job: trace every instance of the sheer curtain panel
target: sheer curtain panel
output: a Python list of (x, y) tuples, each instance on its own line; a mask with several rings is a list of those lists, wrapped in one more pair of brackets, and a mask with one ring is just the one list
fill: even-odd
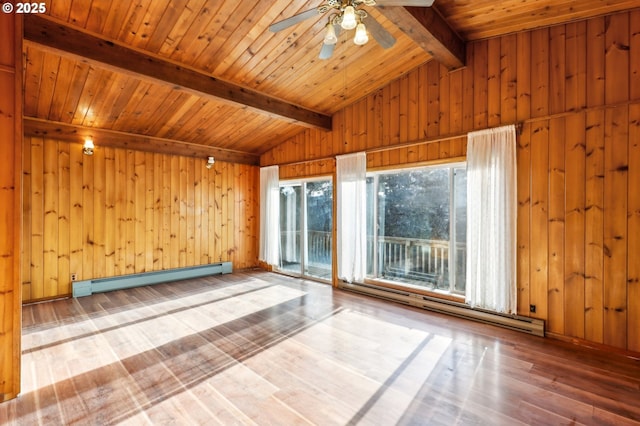
[(507, 126), (498, 128), (469, 133), (467, 149), (467, 266), (466, 301), (470, 306), (502, 313), (515, 314), (517, 298), (516, 287), (516, 220), (517, 208), (516, 137), (515, 126)]
[(366, 153), (356, 153), (336, 157), (337, 195), (337, 244), (338, 278), (348, 282), (363, 282), (366, 270)]
[(280, 233), (279, 221), (280, 217), (279, 206), (279, 169), (277, 165), (275, 166), (264, 167), (260, 169), (260, 228), (259, 251), (259, 259), (271, 265), (276, 265), (279, 263), (280, 249), (279, 235)]

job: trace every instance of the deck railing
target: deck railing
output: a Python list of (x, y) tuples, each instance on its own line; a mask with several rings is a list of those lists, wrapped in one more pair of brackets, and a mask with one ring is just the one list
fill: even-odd
[[(429, 240), (425, 239), (381, 236), (376, 238), (369, 236), (367, 243), (367, 254), (368, 274), (380, 277), (397, 278), (420, 282), (438, 288), (448, 288), (449, 282), (450, 243), (445, 240)], [(308, 260), (311, 264), (318, 263), (327, 265), (331, 263), (332, 236), (330, 232), (316, 231), (308, 231), (307, 235), (308, 243)], [(289, 263), (300, 263), (300, 232), (281, 232), (283, 260)], [(457, 270), (464, 270), (463, 266), (466, 262), (466, 243), (455, 243)], [(377, 241), (377, 256), (374, 260), (374, 252), (373, 248)], [(286, 240), (292, 241), (287, 247)]]

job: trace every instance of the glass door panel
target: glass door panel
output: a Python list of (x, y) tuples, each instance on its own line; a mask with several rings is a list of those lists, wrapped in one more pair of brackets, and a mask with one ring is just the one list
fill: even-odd
[(314, 181), (305, 183), (305, 197), (306, 215), (304, 265), (303, 275), (331, 280), (332, 266), (332, 230), (333, 224), (332, 220), (333, 204), (332, 181)]
[(301, 213), (302, 205), (302, 190), (301, 185), (288, 185), (280, 187), (280, 230), (281, 234), (280, 257), (280, 270), (300, 274), (301, 270), (301, 241), (302, 217)]
[(280, 224), (281, 240), (279, 269), (286, 273), (330, 280), (332, 275), (333, 186), (331, 180), (314, 181), (298, 183), (282, 183), (280, 189)]

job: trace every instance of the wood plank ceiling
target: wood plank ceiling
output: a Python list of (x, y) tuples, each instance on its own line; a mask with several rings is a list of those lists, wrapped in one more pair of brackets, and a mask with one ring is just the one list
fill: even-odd
[[(84, 136), (92, 136), (100, 144), (187, 155), (216, 155), (219, 159), (256, 164), (260, 154), (308, 127), (329, 128), (332, 114), (436, 56), (450, 68), (455, 67), (456, 56), (446, 56), (458, 40), (464, 50), (464, 42), (638, 7), (638, 0), (541, 0), (525, 2), (518, 0), (437, 0), (432, 8), (366, 7), (367, 12), (398, 40), (391, 49), (383, 49), (373, 40), (363, 46), (354, 45), (349, 34), (342, 34), (330, 60), (318, 60), (327, 16), (319, 15), (275, 34), (267, 29), (273, 23), (324, 3), (320, 0), (285, 0), (263, 1), (235, 0), (136, 0), (128, 3), (114, 0), (48, 0), (45, 15), (25, 17), (25, 109), (25, 131), (27, 135), (53, 135), (60, 139), (80, 142)], [(434, 35), (451, 41), (446, 50), (428, 43)]]

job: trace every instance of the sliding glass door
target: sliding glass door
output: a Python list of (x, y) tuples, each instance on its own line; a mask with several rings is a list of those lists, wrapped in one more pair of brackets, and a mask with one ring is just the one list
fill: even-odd
[(332, 273), (333, 188), (331, 180), (312, 180), (299, 182), (283, 182), (280, 186), (280, 202), (281, 256), (279, 266), (280, 271), (292, 274), (330, 280)]

